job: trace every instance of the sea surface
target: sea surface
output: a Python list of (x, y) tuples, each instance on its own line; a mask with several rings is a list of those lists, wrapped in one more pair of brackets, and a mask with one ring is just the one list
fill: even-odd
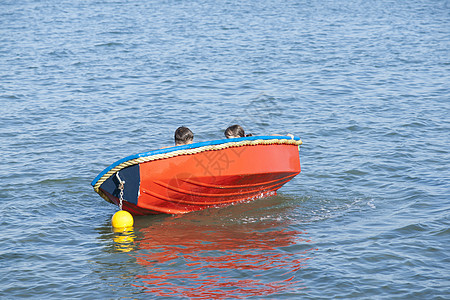
[[(450, 299), (450, 2), (441, 0), (308, 1), (115, 0), (0, 0), (0, 260), (0, 299), (30, 298), (35, 299)], [(195, 141), (222, 139), (224, 128), (237, 123), (252, 135), (293, 134), (304, 140), (299, 153), (303, 171), (272, 197), (178, 216), (168, 215), (136, 217), (134, 230), (122, 233), (111, 230), (111, 217), (119, 209), (96, 194), (89, 183), (105, 168), (122, 157), (172, 145), (175, 128), (186, 125), (195, 133)]]

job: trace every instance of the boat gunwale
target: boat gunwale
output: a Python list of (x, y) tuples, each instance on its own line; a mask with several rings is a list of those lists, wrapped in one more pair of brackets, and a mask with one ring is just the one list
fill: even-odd
[(118, 171), (129, 166), (149, 161), (169, 158), (182, 155), (190, 155), (206, 151), (214, 151), (233, 147), (278, 144), (289, 144), (298, 146), (302, 144), (302, 142), (299, 137), (283, 136), (253, 136), (249, 137), (215, 140), (203, 142), (199, 142), (186, 145), (176, 146), (144, 152), (128, 156), (117, 161), (112, 164), (99, 173), (91, 183), (97, 193), (104, 181)]

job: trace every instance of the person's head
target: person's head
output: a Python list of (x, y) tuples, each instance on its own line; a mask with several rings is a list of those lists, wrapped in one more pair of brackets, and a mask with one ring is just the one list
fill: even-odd
[(188, 128), (183, 126), (176, 129), (174, 137), (175, 139), (175, 144), (176, 146), (180, 145), (191, 144), (193, 141), (194, 135), (192, 131)]
[(230, 138), (235, 138), (244, 137), (245, 135), (244, 129), (239, 125), (232, 125), (225, 130), (224, 134), (227, 139)]

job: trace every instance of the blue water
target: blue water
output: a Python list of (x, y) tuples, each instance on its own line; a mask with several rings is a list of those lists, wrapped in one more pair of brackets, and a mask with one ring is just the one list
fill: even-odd
[[(0, 298), (65, 299), (236, 299), (450, 299), (450, 220), (450, 1), (380, 1), (210, 1), (158, 0), (72, 1), (2, 0), (0, 4), (0, 196), (2, 205), (0, 209)], [(303, 139), (300, 154), (302, 172), (279, 191), (279, 196), (180, 216), (149, 216), (136, 218), (133, 232), (113, 233), (109, 222), (117, 207), (101, 199), (89, 184), (106, 167), (121, 158), (173, 144), (173, 131), (182, 124), (193, 129), (196, 142), (223, 138), (223, 130), (236, 122), (253, 134), (295, 134)]]

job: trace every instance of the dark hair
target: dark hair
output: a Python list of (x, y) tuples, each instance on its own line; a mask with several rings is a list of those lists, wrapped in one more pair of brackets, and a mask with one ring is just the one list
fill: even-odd
[(244, 137), (245, 135), (244, 129), (239, 125), (232, 125), (225, 130), (224, 134), (226, 138), (237, 137)]
[(194, 135), (192, 131), (188, 128), (183, 126), (176, 129), (174, 137), (176, 146), (177, 145), (181, 144), (179, 145), (187, 144), (193, 141)]

